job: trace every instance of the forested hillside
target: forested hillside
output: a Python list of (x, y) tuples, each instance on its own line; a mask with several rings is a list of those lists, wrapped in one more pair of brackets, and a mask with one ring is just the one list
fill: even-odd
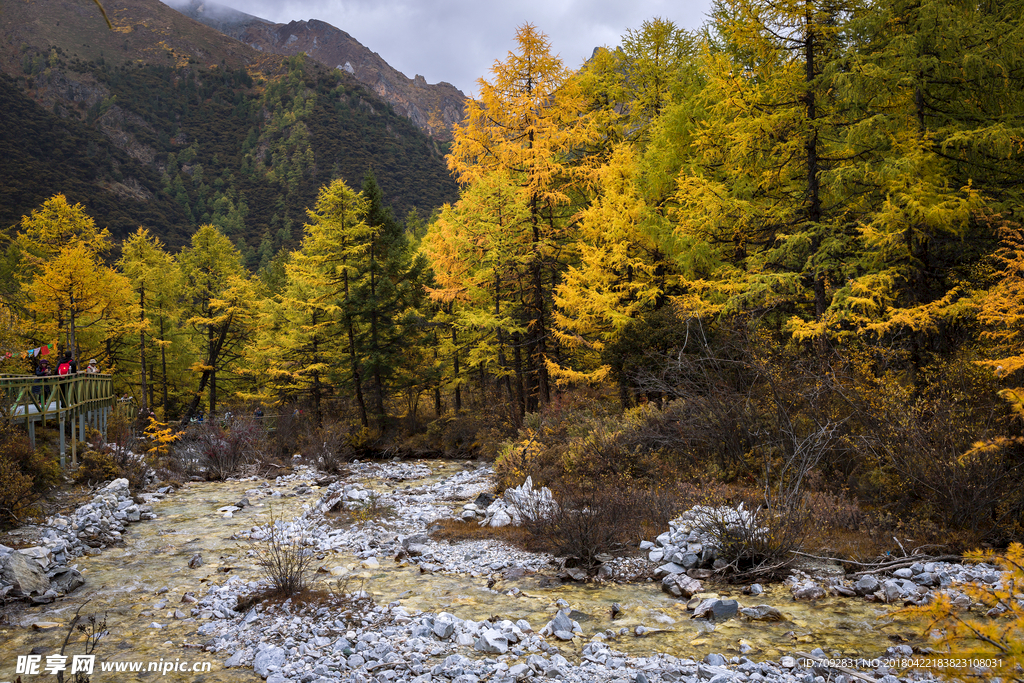
[[(265, 264), (283, 246), (294, 247), (318, 188), (338, 177), (356, 184), (372, 166), (392, 206), (402, 217), (414, 207), (426, 215), (456, 194), (437, 144), (345, 72), (324, 67), (300, 55), (288, 58), (261, 54), (163, 6), (143, 0), (109, 8), (115, 27), (107, 29), (95, 8), (79, 21), (45, 22), (33, 12), (58, 16), (77, 9), (53, 1), (4, 18), (3, 28), (27, 41), (1, 54), (10, 78), (3, 78), (4, 107), (0, 110), (6, 163), (0, 169), (5, 200), (0, 207), (0, 225), (6, 229), (58, 191), (85, 206), (121, 240), (141, 225), (150, 229), (173, 249), (183, 246), (199, 225), (213, 222), (239, 246), (250, 269)], [(155, 49), (144, 37), (168, 33), (174, 38)]]

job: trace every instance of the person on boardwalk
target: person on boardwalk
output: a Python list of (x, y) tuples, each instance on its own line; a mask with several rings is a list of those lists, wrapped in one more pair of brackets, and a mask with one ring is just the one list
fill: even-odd
[(100, 371), (98, 367), (97, 360), (95, 359), (90, 359), (86, 369), (86, 373), (93, 374), (98, 374)]
[[(38, 363), (35, 369), (35, 375), (38, 377), (48, 377), (53, 374), (49, 365), (49, 359), (43, 358)], [(33, 393), (37, 396), (41, 394), (41, 390), (42, 384), (35, 384), (33, 387)]]

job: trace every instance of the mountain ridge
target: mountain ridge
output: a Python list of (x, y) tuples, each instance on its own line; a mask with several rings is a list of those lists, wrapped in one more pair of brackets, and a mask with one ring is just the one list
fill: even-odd
[(64, 0), (37, 0), (0, 15), (0, 96), (0, 144), (6, 162), (0, 165), (0, 229), (9, 229), (49, 197), (62, 192), (122, 238), (139, 226), (149, 227), (174, 249), (184, 244), (198, 224), (213, 223), (234, 240), (254, 268), (282, 249), (294, 248), (319, 188), (339, 177), (356, 188), (370, 167), (399, 218), (414, 208), (423, 216), (458, 194), (445, 164), (442, 147), (346, 71), (326, 67), (303, 54), (287, 57), (253, 49), (155, 0), (107, 0), (103, 3), (115, 28), (109, 29), (95, 6)]
[(452, 84), (442, 81), (436, 84), (428, 84), (423, 76), (417, 74), (412, 78), (393, 68), (377, 53), (364, 46), (347, 32), (324, 21), (316, 19), (292, 21), (286, 24), (275, 23), (231, 8), (202, 0), (189, 0), (184, 3), (167, 3), (170, 7), (260, 52), (290, 56), (303, 53), (327, 67), (347, 71), (395, 108), (396, 112), (408, 118), (429, 135), (439, 140), (450, 140), (452, 127), (462, 119), (466, 96)]

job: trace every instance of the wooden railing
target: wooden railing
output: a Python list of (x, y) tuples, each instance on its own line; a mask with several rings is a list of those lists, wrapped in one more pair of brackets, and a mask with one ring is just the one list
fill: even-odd
[(3, 408), (12, 424), (26, 424), (31, 444), (35, 449), (35, 427), (37, 422), (45, 426), (48, 420), (59, 424), (61, 466), (65, 465), (66, 442), (65, 425), (69, 423), (78, 428), (78, 439), (72, 438), (72, 463), (77, 464), (77, 440), (85, 440), (85, 431), (87, 426), (97, 429), (105, 436), (111, 409), (114, 404), (113, 379), (110, 374), (77, 373), (72, 375), (43, 377), (20, 375), (0, 375), (0, 395), (4, 397)]

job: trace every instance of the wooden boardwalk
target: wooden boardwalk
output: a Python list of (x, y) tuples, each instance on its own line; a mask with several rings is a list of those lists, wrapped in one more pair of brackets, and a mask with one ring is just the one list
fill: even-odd
[(37, 422), (45, 426), (49, 420), (58, 424), (60, 436), (60, 458), (62, 467), (66, 466), (66, 447), (65, 426), (69, 423), (78, 429), (78, 439), (71, 439), (72, 464), (77, 464), (77, 440), (85, 441), (87, 427), (99, 430), (106, 437), (108, 420), (116, 400), (113, 391), (113, 379), (111, 375), (80, 372), (72, 375), (41, 377), (29, 375), (10, 375), (0, 374), (0, 390), (4, 398), (3, 407), (12, 424), (26, 424), (31, 445), (35, 449), (35, 429)]

